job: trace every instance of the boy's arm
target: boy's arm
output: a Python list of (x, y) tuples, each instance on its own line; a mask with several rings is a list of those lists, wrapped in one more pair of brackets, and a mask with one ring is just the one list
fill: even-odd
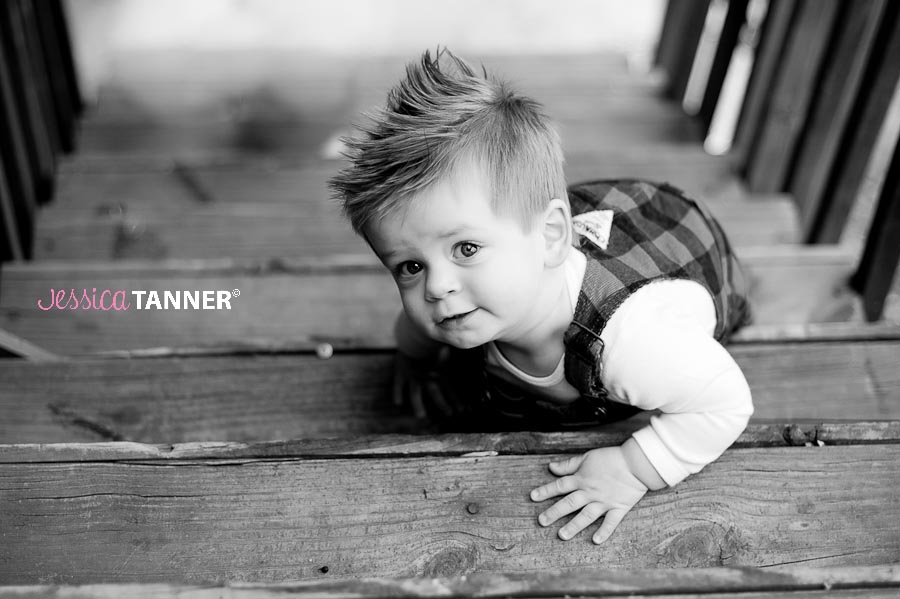
[(392, 393), (394, 404), (398, 406), (408, 405), (417, 419), (425, 419), (453, 416), (455, 410), (440, 383), (439, 371), (444, 345), (426, 336), (410, 320), (402, 310), (396, 319), (394, 330), (398, 351), (395, 358)]
[(610, 321), (603, 335), (606, 346), (603, 358), (604, 383), (613, 398), (649, 410), (659, 409), (663, 412), (620, 447), (601, 448), (569, 460), (549, 465), (552, 472), (561, 478), (532, 492), (535, 502), (559, 495), (567, 495), (543, 513), (539, 521), (545, 526), (570, 512), (582, 511), (558, 531), (566, 540), (605, 514), (593, 541), (603, 542), (646, 491), (673, 485), (717, 458), (740, 435), (753, 411), (749, 388), (736, 362), (710, 334), (716, 318), (709, 296), (699, 285), (682, 282), (651, 284), (628, 299)]
[(723, 347), (705, 331), (693, 324), (632, 313), (607, 346), (608, 355), (604, 357), (605, 382), (611, 395), (619, 400), (646, 410), (660, 410), (661, 414), (652, 417), (650, 425), (636, 432), (633, 437), (643, 454), (666, 483), (672, 485), (697, 472), (720, 456), (737, 438), (744, 429), (753, 411), (750, 389), (738, 365)]

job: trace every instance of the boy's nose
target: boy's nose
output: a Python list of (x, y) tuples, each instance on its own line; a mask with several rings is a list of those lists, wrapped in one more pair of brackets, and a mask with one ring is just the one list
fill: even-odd
[(428, 301), (436, 301), (442, 299), (452, 293), (459, 291), (459, 285), (458, 280), (453, 274), (452, 269), (445, 269), (437, 270), (431, 269), (426, 278), (425, 294)]

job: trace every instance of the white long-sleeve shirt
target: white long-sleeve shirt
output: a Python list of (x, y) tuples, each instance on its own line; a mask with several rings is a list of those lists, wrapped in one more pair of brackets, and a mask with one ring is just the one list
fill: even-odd
[[(753, 411), (750, 389), (739, 367), (730, 355), (713, 337), (716, 321), (715, 309), (709, 293), (700, 283), (684, 280), (665, 280), (646, 285), (635, 292), (616, 310), (601, 335), (605, 347), (602, 358), (601, 376), (612, 400), (661, 413), (652, 417), (649, 425), (635, 432), (633, 437), (664, 481), (671, 486), (715, 460), (733, 443), (744, 429)], [(518, 382), (557, 400), (574, 399), (579, 394), (565, 379), (562, 359), (553, 374), (537, 378), (523, 372), (505, 358), (493, 344), (488, 345), (487, 366), (500, 376), (516, 378)], [(566, 262), (566, 278), (573, 315), (584, 275), (586, 262), (585, 256), (575, 249)]]

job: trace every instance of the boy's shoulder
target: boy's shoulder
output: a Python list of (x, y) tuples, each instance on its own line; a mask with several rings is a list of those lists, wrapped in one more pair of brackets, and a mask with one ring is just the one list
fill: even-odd
[(630, 178), (620, 178), (616, 179), (600, 179), (581, 182), (569, 185), (568, 192), (572, 211), (575, 215), (602, 208), (622, 212), (638, 209), (647, 204), (653, 204), (661, 206), (690, 208), (696, 205), (696, 200), (690, 199), (685, 192), (669, 183)]

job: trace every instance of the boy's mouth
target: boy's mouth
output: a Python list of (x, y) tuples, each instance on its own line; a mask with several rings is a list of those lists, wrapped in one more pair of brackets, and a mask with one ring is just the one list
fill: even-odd
[(438, 326), (444, 328), (454, 328), (462, 325), (471, 315), (475, 313), (477, 309), (474, 309), (468, 312), (461, 313), (444, 318), (436, 323)]

